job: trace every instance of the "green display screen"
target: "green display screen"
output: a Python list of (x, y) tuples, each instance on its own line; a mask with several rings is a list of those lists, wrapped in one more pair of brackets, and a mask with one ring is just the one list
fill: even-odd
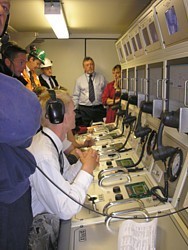
[(117, 136), (117, 133), (109, 133), (109, 135), (113, 138)]
[(151, 195), (151, 193), (148, 187), (145, 182), (138, 182), (140, 183), (135, 183), (127, 185), (125, 185), (125, 187), (130, 198), (141, 198), (150, 197)]
[(117, 160), (116, 163), (118, 167), (128, 167), (133, 165), (134, 163), (132, 159), (130, 158), (124, 158), (126, 159)]
[(123, 143), (116, 143), (118, 144), (114, 144), (110, 146), (112, 148), (116, 150), (120, 149), (123, 145)]
[(134, 192), (137, 194), (141, 194), (145, 192), (146, 191), (142, 185), (137, 186), (133, 187)]

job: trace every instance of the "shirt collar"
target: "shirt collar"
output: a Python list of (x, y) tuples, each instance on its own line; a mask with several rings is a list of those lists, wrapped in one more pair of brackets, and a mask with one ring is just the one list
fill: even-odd
[(28, 75), (30, 75), (29, 71), (30, 72), (29, 66), (28, 68), (27, 64), (25, 69)]
[(46, 74), (43, 74), (41, 75), (43, 79), (49, 81), (49, 78), (51, 77), (44, 75)]
[(61, 152), (63, 148), (63, 144), (59, 137), (50, 129), (46, 127), (43, 127), (43, 131), (50, 136), (56, 145), (58, 149), (59, 152)]
[(95, 77), (95, 72), (92, 73), (90, 74), (86, 73), (86, 76), (89, 78), (90, 75), (92, 74), (92, 77)]

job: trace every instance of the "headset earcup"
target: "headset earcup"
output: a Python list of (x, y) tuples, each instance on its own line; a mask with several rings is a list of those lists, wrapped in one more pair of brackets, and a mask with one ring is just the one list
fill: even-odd
[(64, 105), (62, 101), (58, 99), (59, 100), (54, 101), (50, 100), (47, 102), (46, 109), (46, 118), (48, 118), (51, 123), (54, 124), (58, 124), (63, 122), (64, 118), (64, 111), (65, 113)]

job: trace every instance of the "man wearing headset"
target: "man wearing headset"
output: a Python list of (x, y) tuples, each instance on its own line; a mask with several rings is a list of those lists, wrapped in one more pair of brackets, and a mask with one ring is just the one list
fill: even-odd
[(30, 178), (32, 190), (32, 207), (34, 216), (44, 213), (56, 214), (60, 219), (67, 220), (77, 213), (81, 208), (80, 204), (78, 204), (62, 192), (62, 190), (67, 194), (80, 203), (84, 203), (87, 191), (93, 179), (93, 172), (99, 161), (97, 151), (91, 148), (83, 153), (77, 148), (77, 153), (81, 159), (76, 164), (70, 165), (68, 161), (62, 152), (64, 151), (63, 145), (67, 132), (75, 127), (75, 115), (73, 102), (70, 96), (62, 90), (48, 90), (41, 94), (39, 98), (42, 109), (42, 117), (41, 124), (43, 129), (34, 136), (31, 146), (27, 149), (34, 155), (38, 166), (61, 190), (60, 190), (53, 184), (37, 169), (33, 175)]
[[(34, 157), (26, 149), (30, 144), (33, 136), (39, 128), (41, 111), (40, 105), (35, 94), (25, 88), (18, 80), (0, 73), (0, 250), (23, 250), (27, 249), (28, 239), (28, 235), (32, 221), (31, 198), (31, 192), (30, 188), (29, 177), (35, 170), (36, 163)], [(5, 40), (5, 33), (8, 23), (10, 4), (9, 0), (0, 0), (0, 40), (2, 44)]]

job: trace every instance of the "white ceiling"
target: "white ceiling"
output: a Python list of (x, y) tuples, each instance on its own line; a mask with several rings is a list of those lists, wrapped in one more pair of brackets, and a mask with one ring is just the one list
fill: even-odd
[[(95, 35), (101, 37), (104, 35), (119, 37), (121, 35), (127, 30), (129, 26), (150, 2), (154, 2), (150, 0), (61, 0), (63, 6), (67, 21), (70, 37), (79, 37), (84, 38), (84, 36), (91, 37)], [(48, 38), (49, 37), (54, 37), (54, 34), (47, 21), (44, 15), (44, 0), (11, 0), (11, 13), (10, 20), (9, 24), (11, 28), (18, 32), (34, 32), (38, 33), (38, 37)]]

